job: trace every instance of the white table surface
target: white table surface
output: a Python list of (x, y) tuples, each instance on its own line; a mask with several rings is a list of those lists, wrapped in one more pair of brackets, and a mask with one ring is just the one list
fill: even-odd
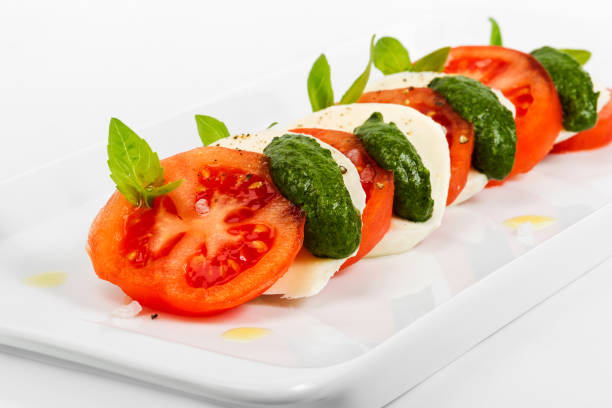
[[(307, 65), (322, 51), (341, 44), (364, 39), (383, 24), (409, 23), (421, 12), (456, 12), (460, 15), (481, 15), (483, 43), (489, 32), (484, 16), (493, 15), (502, 20), (506, 14), (522, 12), (528, 7), (544, 13), (550, 6), (588, 21), (595, 14), (599, 21), (611, 21), (612, 9), (595, 1), (541, 3), (516, 1), (494, 6), (486, 1), (464, 2), (453, 11), (442, 2), (414, 5), (407, 1), (333, 3), (329, 1), (289, 2), (216, 2), (190, 1), (170, 2), (137, 0), (28, 2), (4, 0), (0, 5), (0, 122), (2, 129), (0, 156), (0, 183), (106, 139), (107, 119), (114, 114), (139, 129), (204, 101), (230, 87), (253, 80), (271, 70), (301, 61)], [(390, 405), (394, 407), (607, 407), (612, 405), (612, 350), (612, 264), (607, 262), (509, 325)], [(124, 379), (53, 362), (36, 360), (11, 350), (0, 348), (0, 407), (102, 407), (115, 406), (179, 407), (213, 406), (203, 401)], [(591, 25), (574, 31), (577, 36), (595, 32), (607, 37), (606, 26)], [(544, 37), (546, 24), (555, 24), (552, 17), (533, 32)], [(342, 89), (352, 78), (337, 78), (333, 83)]]

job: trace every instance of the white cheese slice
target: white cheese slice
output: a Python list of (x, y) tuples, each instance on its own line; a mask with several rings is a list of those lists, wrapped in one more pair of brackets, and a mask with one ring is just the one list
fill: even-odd
[(411, 108), (400, 105), (391, 104), (359, 103), (357, 104), (333, 106), (310, 115), (294, 123), (293, 127), (297, 128), (304, 127), (327, 129), (351, 132), (366, 121), (375, 112), (380, 112), (385, 122), (394, 122), (407, 137), (413, 145), (419, 154), (425, 167), (430, 171), (430, 178), (434, 203), (433, 214), (431, 218), (425, 222), (413, 222), (393, 216), (389, 231), (367, 257), (379, 256), (403, 252), (409, 250), (433, 231), (440, 226), (446, 205), (450, 174), (450, 164), (448, 144), (442, 127), (430, 118)]
[(422, 88), (428, 87), (429, 84), (434, 78), (446, 76), (448, 74), (435, 72), (401, 72), (398, 73), (387, 75), (380, 79), (372, 82), (367, 85), (365, 92), (370, 92), (384, 90), (400, 89), (409, 87)]
[(468, 174), (468, 178), (466, 184), (463, 189), (453, 202), (451, 205), (457, 205), (462, 203), (468, 200), (477, 194), (485, 188), (488, 182), (488, 177), (484, 174), (472, 168), (471, 168)]
[[(339, 269), (346, 259), (354, 255), (357, 251), (346, 258), (337, 259), (316, 257), (303, 247), (289, 269), (265, 294), (279, 294), (287, 298), (295, 298), (311, 296), (320, 292), (330, 279)], [(281, 136), (289, 132), (285, 129), (275, 127), (264, 131), (227, 137), (218, 141), (213, 145), (262, 153), (265, 147), (271, 142), (274, 137)], [(338, 164), (347, 170), (343, 175), (343, 179), (355, 208), (362, 214), (365, 207), (365, 193), (361, 185), (359, 174), (356, 168), (350, 160), (336, 149), (323, 142), (313, 138), (324, 148), (330, 150), (332, 157)]]
[[(402, 89), (400, 88), (413, 87), (418, 88), (427, 87), (430, 82), (435, 78), (455, 74), (449, 74), (434, 72), (403, 72), (389, 75), (388, 75), (379, 80), (367, 85), (366, 92), (371, 92), (383, 90)], [(452, 204), (457, 204), (466, 201), (484, 189), (488, 181), (486, 176), (472, 168), (469, 173), (466, 185), (460, 194)], [(502, 105), (512, 112), (513, 117), (516, 117), (516, 109), (513, 103), (503, 95), (499, 89), (490, 88), (496, 95)]]
[[(603, 87), (599, 86), (599, 84), (594, 84), (594, 92), (600, 92), (597, 103), (597, 112), (599, 113), (605, 106), (610, 100), (611, 95), (610, 91)], [(556, 139), (555, 144), (562, 142), (569, 139), (579, 132), (575, 132), (569, 131), (562, 129)]]

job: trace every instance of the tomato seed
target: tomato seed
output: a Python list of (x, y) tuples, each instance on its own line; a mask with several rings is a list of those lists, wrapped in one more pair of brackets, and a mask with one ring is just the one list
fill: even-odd
[(239, 264), (233, 260), (232, 259), (228, 259), (227, 262), (230, 268), (234, 270), (234, 271), (238, 271), (239, 269)]
[(262, 224), (258, 224), (254, 227), (253, 232), (254, 233), (258, 234), (262, 233), (266, 233), (269, 232), (269, 228), (265, 225)]
[(265, 252), (268, 250), (268, 246), (262, 241), (256, 240), (257, 241), (252, 241), (251, 243), (255, 248), (257, 251), (258, 252), (263, 253), (261, 252)]

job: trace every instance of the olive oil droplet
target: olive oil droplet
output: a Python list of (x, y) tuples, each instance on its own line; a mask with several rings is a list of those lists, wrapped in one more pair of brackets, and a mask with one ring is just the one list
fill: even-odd
[(48, 272), (29, 276), (25, 278), (24, 283), (29, 286), (38, 287), (54, 287), (62, 285), (66, 279), (66, 273), (54, 271), (55, 272)]
[(241, 327), (227, 330), (222, 334), (222, 338), (229, 341), (240, 342), (248, 342), (252, 341), (268, 336), (271, 332), (270, 330), (265, 328), (251, 327)]
[(534, 215), (522, 215), (505, 220), (503, 223), (506, 227), (517, 230), (521, 224), (531, 223), (535, 231), (543, 229), (548, 227), (556, 223), (557, 221), (555, 218), (546, 216)]

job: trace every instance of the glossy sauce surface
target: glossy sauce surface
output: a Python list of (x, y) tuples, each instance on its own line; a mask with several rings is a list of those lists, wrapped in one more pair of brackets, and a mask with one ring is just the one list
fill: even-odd
[(269, 336), (271, 332), (269, 329), (256, 327), (240, 327), (227, 330), (222, 334), (222, 338), (229, 341), (240, 342), (248, 342), (256, 340), (265, 337)]
[(67, 276), (65, 272), (55, 271), (51, 271), (53, 272), (48, 272), (29, 276), (25, 278), (24, 283), (29, 286), (38, 287), (54, 287), (62, 285), (65, 281)]

